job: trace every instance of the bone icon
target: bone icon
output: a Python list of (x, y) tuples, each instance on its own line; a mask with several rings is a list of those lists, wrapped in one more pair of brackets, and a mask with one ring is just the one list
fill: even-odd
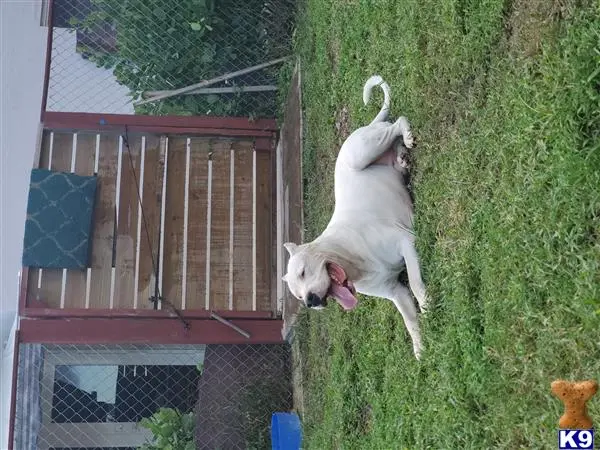
[(559, 428), (564, 429), (589, 429), (593, 428), (593, 422), (587, 412), (586, 404), (588, 400), (594, 396), (598, 389), (598, 383), (594, 380), (588, 380), (577, 382), (572, 382), (564, 380), (556, 380), (551, 383), (551, 390), (554, 395), (561, 400), (565, 407), (564, 413), (559, 420)]

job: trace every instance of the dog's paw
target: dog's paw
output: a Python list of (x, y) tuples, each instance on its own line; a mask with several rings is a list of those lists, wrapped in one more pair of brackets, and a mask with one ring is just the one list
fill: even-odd
[(417, 360), (420, 360), (421, 358), (422, 349), (419, 345), (419, 347), (413, 347), (414, 355)]
[(411, 149), (415, 147), (416, 143), (411, 131), (406, 131), (403, 135), (403, 139), (404, 145), (406, 148)]
[(415, 143), (414, 138), (412, 134), (410, 124), (407, 118), (402, 116), (396, 120), (395, 124), (399, 129), (401, 135), (403, 139), (404, 146), (409, 149), (413, 148)]
[(410, 135), (410, 139), (411, 143), (410, 148), (408, 145), (407, 148), (414, 149), (417, 147), (417, 138), (414, 136), (409, 131)]

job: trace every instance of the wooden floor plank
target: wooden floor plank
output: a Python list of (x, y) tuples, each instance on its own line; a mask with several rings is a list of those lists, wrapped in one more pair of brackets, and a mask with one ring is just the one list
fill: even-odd
[(138, 276), (138, 300), (137, 309), (154, 309), (154, 304), (149, 300), (155, 293), (158, 265), (160, 218), (161, 209), (160, 197), (162, 190), (163, 168), (161, 164), (161, 141), (158, 136), (146, 135), (146, 148), (144, 166), (144, 176), (142, 197), (143, 201), (143, 211), (140, 238), (140, 258)]
[[(63, 271), (62, 269), (43, 269), (41, 288), (39, 293), (39, 297), (49, 308), (60, 308), (61, 304), (61, 298)], [(71, 168), (73, 137), (73, 133), (54, 133), (52, 159), (50, 166), (52, 171), (70, 172)], [(69, 277), (67, 276), (67, 283), (69, 283)]]
[(170, 138), (167, 162), (167, 180), (164, 237), (164, 251), (163, 296), (176, 308), (182, 308), (182, 283), (184, 214), (185, 183), (186, 165), (186, 138)]
[(208, 174), (208, 156), (210, 148), (210, 140), (201, 138), (193, 138), (191, 142), (191, 153), (189, 199), (188, 247), (187, 254), (187, 284), (186, 309), (205, 309), (205, 293), (206, 285), (205, 281), (206, 267), (206, 229)]
[(134, 309), (134, 286), (137, 239), (138, 203), (137, 183), (139, 179), (142, 137), (141, 135), (128, 134), (123, 137), (119, 204), (115, 256), (115, 277), (114, 308)]
[(53, 146), (53, 132), (49, 130), (44, 130), (42, 140), (38, 164), (33, 166), (42, 169), (50, 169), (50, 163), (51, 151), (50, 147)]
[[(75, 173), (79, 175), (89, 176), (94, 174), (95, 151), (96, 143), (96, 134), (78, 133), (77, 138), (75, 165)], [(84, 308), (86, 299), (87, 270), (68, 269), (67, 274), (67, 279), (65, 297), (65, 308)]]
[(272, 304), (271, 291), (271, 250), (272, 240), (271, 233), (272, 229), (271, 224), (272, 193), (271, 152), (256, 151), (257, 169), (257, 233), (256, 237), (257, 243), (257, 310), (262, 311), (272, 311), (275, 305)]
[(251, 140), (235, 143), (235, 180), (234, 193), (235, 197), (234, 212), (234, 252), (233, 301), (235, 310), (252, 311), (252, 235), (253, 231), (252, 218), (252, 199), (253, 153)]
[(90, 300), (90, 308), (101, 308), (108, 309), (110, 304), (111, 279), (115, 213), (115, 199), (117, 175), (118, 151), (118, 135), (112, 134), (101, 134), (99, 149), (98, 182), (94, 215), (94, 227), (92, 249)]
[(229, 206), (230, 192), (230, 149), (232, 144), (225, 140), (214, 140), (212, 146), (213, 179), (212, 184), (212, 208), (210, 271), (210, 308), (216, 310), (223, 310), (228, 309), (229, 297), (229, 216), (230, 210)]

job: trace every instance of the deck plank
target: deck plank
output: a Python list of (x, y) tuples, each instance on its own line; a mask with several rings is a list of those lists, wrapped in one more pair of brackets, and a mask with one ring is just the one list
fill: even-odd
[(201, 138), (193, 138), (191, 142), (191, 153), (189, 199), (188, 247), (187, 256), (188, 261), (187, 272), (187, 288), (186, 309), (205, 309), (206, 269), (206, 247), (208, 174), (208, 156), (210, 149), (210, 140)]
[(184, 214), (186, 159), (186, 138), (170, 138), (167, 162), (167, 180), (164, 236), (164, 260), (163, 295), (175, 308), (182, 308), (182, 282)]
[[(61, 298), (63, 271), (62, 269), (43, 269), (41, 288), (39, 292), (39, 299), (51, 308), (61, 308)], [(73, 133), (58, 133), (54, 132), (52, 159), (50, 166), (52, 171), (71, 172), (72, 151), (73, 137)], [(67, 274), (67, 283), (69, 283), (69, 278)]]
[(125, 308), (130, 309), (134, 308), (134, 291), (135, 265), (137, 242), (138, 203), (137, 184), (140, 173), (141, 150), (142, 136), (130, 134), (124, 137), (122, 151), (119, 204), (116, 241), (115, 268), (115, 277), (114, 308)]
[(257, 310), (262, 311), (272, 311), (275, 307), (272, 300), (271, 293), (271, 271), (272, 225), (271, 227), (272, 191), (271, 152), (257, 151), (256, 153), (257, 171), (256, 169), (257, 181), (256, 189), (257, 191), (256, 241), (257, 281)]
[(101, 134), (99, 149), (98, 182), (94, 215), (94, 228), (92, 248), (92, 255), (90, 289), (90, 308), (108, 309), (110, 305), (111, 280), (113, 249), (117, 171), (118, 155), (118, 135), (112, 134)]
[(253, 249), (252, 242), (253, 227), (252, 222), (252, 209), (253, 145), (252, 141), (241, 141), (235, 143), (235, 180), (234, 193), (235, 197), (234, 212), (234, 262), (233, 285), (233, 301), (235, 310), (252, 311), (252, 253)]
[(210, 308), (216, 310), (224, 310), (229, 309), (229, 221), (230, 209), (229, 205), (230, 197), (230, 150), (232, 143), (226, 140), (214, 140), (212, 146), (212, 162), (213, 166), (212, 189), (212, 212), (211, 235), (210, 276)]
[[(96, 146), (96, 135), (87, 133), (78, 133), (77, 140), (75, 164), (75, 173), (84, 176), (90, 176), (94, 174), (94, 169)], [(86, 296), (87, 270), (68, 269), (67, 274), (65, 300), (65, 308), (85, 308)], [(92, 229), (92, 237), (93, 235), (93, 227)]]
[(140, 236), (140, 258), (139, 259), (137, 309), (153, 309), (154, 305), (149, 298), (155, 294), (156, 274), (158, 267), (159, 234), (161, 206), (160, 199), (163, 175), (161, 161), (161, 140), (158, 136), (146, 135), (146, 146), (144, 166), (144, 174), (142, 198), (143, 211)]

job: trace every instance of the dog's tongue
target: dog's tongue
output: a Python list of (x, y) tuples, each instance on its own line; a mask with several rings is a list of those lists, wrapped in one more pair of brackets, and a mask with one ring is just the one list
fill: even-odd
[(353, 295), (349, 288), (338, 284), (334, 282), (330, 286), (329, 294), (336, 299), (341, 306), (346, 310), (351, 310), (357, 306), (358, 302), (357, 298)]
[(335, 298), (342, 307), (346, 310), (350, 310), (356, 307), (358, 303), (358, 300), (353, 293), (351, 289), (351, 284), (347, 279), (345, 272), (339, 265), (332, 263), (328, 265), (329, 276), (332, 280), (328, 294)]

